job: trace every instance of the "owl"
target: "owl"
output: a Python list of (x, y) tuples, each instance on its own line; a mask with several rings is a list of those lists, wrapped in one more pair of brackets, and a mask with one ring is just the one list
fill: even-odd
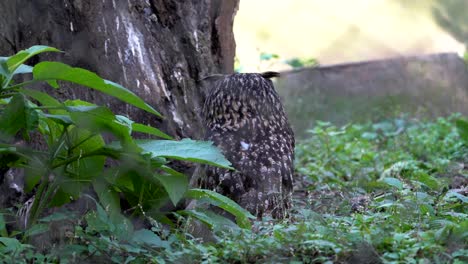
[(209, 90), (204, 104), (202, 114), (206, 131), (205, 140), (212, 141), (232, 164), (233, 170), (214, 167), (206, 167), (200, 181), (200, 187), (213, 190), (230, 198), (259, 218), (267, 214), (275, 218), (281, 218), (285, 216), (291, 204), (291, 195), (293, 187), (293, 166), (295, 141), (293, 131), (289, 123), (283, 106), (270, 78), (280, 76), (275, 72), (263, 73), (238, 73), (220, 77)]

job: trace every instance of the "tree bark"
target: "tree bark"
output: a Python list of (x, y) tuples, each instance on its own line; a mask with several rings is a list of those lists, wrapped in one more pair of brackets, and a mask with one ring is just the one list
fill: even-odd
[(84, 89), (61, 89), (59, 96), (63, 98), (77, 98), (110, 106), (115, 113), (128, 115), (131, 119), (157, 127), (178, 138), (202, 138), (202, 130), (199, 113), (204, 100), (204, 93), (196, 81), (203, 77), (215, 73), (233, 73), (235, 45), (232, 29), (233, 19), (238, 7), (239, 0), (194, 0), (188, 1), (166, 0), (105, 0), (101, 1), (87, 0), (16, 0), (0, 2), (0, 55), (6, 56), (33, 45), (49, 45), (61, 49), (65, 54), (49, 54), (40, 56), (40, 60), (59, 60), (74, 66), (86, 68), (105, 78), (121, 84), (130, 89), (163, 114), (165, 118), (161, 119), (129, 106), (111, 99), (107, 96)]
[[(203, 126), (200, 115), (206, 93), (198, 81), (204, 77), (212, 74), (233, 72), (235, 44), (232, 28), (234, 16), (238, 7), (239, 0), (189, 0), (185, 1), (169, 0), (33, 0), (16, 0), (14, 1), (0, 1), (0, 56), (8, 56), (34, 45), (46, 45), (58, 48), (65, 53), (50, 53), (42, 55), (27, 62), (31, 65), (43, 60), (57, 60), (75, 67), (80, 67), (93, 71), (104, 78), (123, 85), (141, 97), (163, 115), (162, 119), (105, 95), (65, 83), (61, 83), (61, 89), (55, 90), (44, 84), (40, 88), (62, 99), (81, 99), (101, 105), (107, 105), (114, 113), (126, 115), (135, 121), (157, 127), (177, 139), (188, 137), (198, 139), (203, 138)], [(5, 171), (0, 169), (0, 188), (3, 194), (0, 198), (0, 206), (4, 208), (19, 201), (12, 202), (11, 199), (21, 200), (12, 187), (11, 179), (4, 178)], [(177, 163), (172, 166), (185, 174), (190, 174), (193, 168), (191, 164)]]

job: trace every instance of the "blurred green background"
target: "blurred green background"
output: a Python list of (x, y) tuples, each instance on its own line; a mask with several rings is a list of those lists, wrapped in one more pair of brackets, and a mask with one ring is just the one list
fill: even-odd
[(263, 52), (279, 55), (282, 60), (294, 58), (316, 58), (321, 65), (385, 58), (398, 56), (424, 54), (439, 52), (456, 52), (462, 55), (466, 41), (468, 0), (419, 0), (415, 1), (401, 0), (287, 0), (246, 0), (240, 2), (240, 7), (235, 19), (234, 28), (237, 46), (237, 58), (244, 72), (288, 69), (289, 66), (280, 62), (262, 61), (259, 56)]

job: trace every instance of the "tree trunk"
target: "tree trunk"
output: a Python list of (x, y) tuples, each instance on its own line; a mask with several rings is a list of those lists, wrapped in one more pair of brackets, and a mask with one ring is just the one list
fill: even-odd
[[(169, 0), (101, 0), (15, 0), (13, 1), (0, 1), (0, 56), (8, 56), (33, 45), (46, 45), (58, 48), (65, 53), (48, 53), (26, 62), (31, 65), (44, 60), (54, 60), (61, 61), (75, 67), (80, 67), (93, 71), (104, 78), (123, 85), (137, 94), (161, 113), (165, 119), (160, 119), (153, 115), (122, 103), (108, 96), (82, 88), (67, 89), (74, 85), (62, 83), (62, 89), (55, 90), (45, 84), (41, 88), (62, 99), (81, 99), (101, 105), (108, 105), (115, 113), (129, 116), (132, 120), (159, 128), (177, 139), (188, 137), (198, 139), (203, 138), (203, 126), (200, 115), (204, 100), (205, 93), (197, 80), (212, 74), (233, 72), (235, 45), (233, 33), (233, 19), (238, 7), (239, 0), (189, 0), (185, 1)], [(5, 172), (0, 170), (0, 190), (3, 190), (0, 199), (0, 206), (4, 208), (24, 198), (18, 198), (17, 190), (11, 188), (10, 178), (4, 177)], [(181, 172), (189, 174), (193, 168), (191, 164), (180, 163), (172, 165)]]
[(187, 1), (165, 0), (105, 0), (101, 1), (87, 0), (16, 0), (0, 2), (0, 54), (5, 56), (34, 45), (49, 45), (61, 49), (65, 54), (50, 54), (39, 57), (42, 60), (53, 59), (93, 71), (105, 78), (121, 84), (135, 92), (164, 115), (165, 119), (159, 119), (142, 111), (111, 99), (107, 96), (84, 89), (62, 89), (61, 98), (78, 98), (100, 104), (106, 104), (116, 113), (128, 115), (131, 119), (158, 127), (177, 138), (189, 137), (201, 139), (202, 133), (199, 111), (202, 107), (204, 94), (196, 82), (201, 78), (214, 73), (233, 73), (235, 45), (232, 29), (234, 15), (237, 9), (239, 0), (195, 0)]

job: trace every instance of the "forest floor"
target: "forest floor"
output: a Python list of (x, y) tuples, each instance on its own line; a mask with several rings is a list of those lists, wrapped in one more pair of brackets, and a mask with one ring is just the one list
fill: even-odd
[(12, 261), (42, 263), (270, 263), (468, 263), (468, 141), (468, 130), (458, 114), (433, 121), (424, 121), (403, 117), (377, 123), (355, 124), (338, 127), (326, 122), (318, 122), (309, 133), (309, 138), (298, 143), (296, 150), (296, 176), (294, 206), (289, 217), (280, 221), (269, 219), (254, 222), (251, 230), (236, 228), (219, 228), (215, 231), (216, 243), (203, 243), (190, 237), (184, 227), (172, 231), (155, 224), (151, 230), (157, 234), (137, 230), (139, 241), (119, 239), (117, 227), (101, 223), (91, 229), (93, 222), (89, 220), (87, 229), (77, 226), (70, 233), (71, 240), (59, 247), (40, 252), (23, 243), (21, 249)]

